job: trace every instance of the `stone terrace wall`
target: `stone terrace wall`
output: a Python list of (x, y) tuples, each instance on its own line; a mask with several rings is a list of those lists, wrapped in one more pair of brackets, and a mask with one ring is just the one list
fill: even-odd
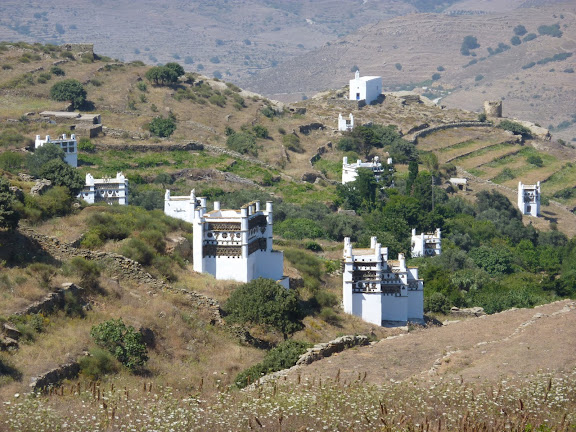
[(61, 260), (68, 260), (75, 257), (80, 257), (100, 263), (110, 272), (120, 278), (131, 280), (139, 284), (144, 284), (156, 289), (162, 289), (180, 292), (189, 297), (193, 303), (202, 308), (207, 308), (213, 316), (212, 323), (217, 324), (223, 324), (219, 303), (216, 300), (190, 290), (180, 289), (176, 289), (165, 282), (154, 277), (143, 268), (138, 262), (119, 254), (103, 252), (96, 252), (86, 249), (76, 248), (69, 244), (60, 241), (56, 238), (39, 234), (30, 229), (22, 229), (21, 227), (20, 232), (24, 235), (38, 242), (42, 248), (56, 259)]
[(405, 139), (414, 143), (417, 144), (418, 138), (423, 137), (431, 133), (442, 130), (454, 128), (465, 127), (493, 127), (494, 125), (490, 123), (483, 122), (477, 121), (467, 121), (469, 122), (464, 122), (450, 123), (432, 127), (424, 129), (415, 133), (410, 137), (406, 136)]
[(330, 356), (335, 353), (341, 352), (347, 349), (357, 346), (369, 345), (369, 338), (364, 335), (346, 335), (325, 343), (317, 344), (300, 357), (295, 366), (291, 368), (279, 371), (266, 375), (258, 380), (259, 381), (246, 387), (246, 390), (253, 389), (257, 386), (277, 379), (287, 375), (292, 370), (299, 368), (303, 365), (306, 365)]
[(59, 383), (66, 379), (72, 379), (77, 377), (80, 371), (80, 366), (78, 362), (70, 362), (59, 366), (36, 377), (32, 378), (30, 385), (29, 384), (31, 391), (35, 392), (42, 391), (49, 387)]
[(16, 312), (16, 315), (24, 315), (41, 313), (46, 315), (64, 307), (66, 294), (69, 293), (75, 296), (81, 295), (79, 294), (84, 290), (73, 283), (64, 283), (60, 288), (44, 297), (43, 299), (33, 303), (20, 311)]

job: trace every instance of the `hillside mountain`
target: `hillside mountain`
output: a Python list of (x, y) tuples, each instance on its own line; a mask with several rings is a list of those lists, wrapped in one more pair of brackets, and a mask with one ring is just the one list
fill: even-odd
[[(453, 5), (443, 14), (413, 14), (365, 26), (354, 33), (326, 44), (322, 48), (284, 62), (281, 68), (261, 72), (250, 80), (241, 82), (243, 86), (276, 99), (285, 100), (299, 100), (303, 94), (309, 96), (324, 89), (344, 87), (353, 76), (351, 69), (359, 66), (362, 75), (382, 75), (385, 90), (414, 88), (432, 99), (441, 98), (441, 104), (480, 112), (484, 100), (504, 100), (504, 116), (520, 118), (538, 123), (545, 127), (553, 126), (552, 132), (558, 137), (568, 141), (576, 137), (576, 105), (576, 83), (573, 72), (576, 66), (576, 9), (573, 3), (552, 5), (537, 2), (538, 7), (525, 7), (537, 3), (516, 2), (463, 2)], [(475, 36), (479, 47), (470, 51), (470, 55), (461, 55), (461, 49), (465, 36)], [(538, 28), (558, 25), (560, 38), (540, 34)], [(526, 32), (512, 43), (515, 27), (523, 25)]]
[[(251, 430), (261, 426), (285, 430), (382, 430), (382, 425), (422, 425), (423, 430), (504, 430), (529, 430), (528, 425), (559, 427), (575, 423), (574, 408), (571, 346), (561, 341), (574, 339), (574, 302), (567, 299), (576, 288), (576, 149), (561, 142), (514, 134), (497, 120), (478, 122), (476, 113), (438, 106), (412, 94), (389, 94), (374, 104), (360, 107), (339, 88), (287, 106), (218, 79), (190, 72), (167, 84), (146, 78), (152, 67), (139, 61), (123, 63), (91, 51), (90, 47), (1, 42), (0, 47), (0, 216), (20, 215), (19, 227), (0, 228), (0, 430), (83, 430)], [(192, 271), (193, 232), (190, 224), (163, 215), (166, 188), (176, 195), (195, 193), (232, 210), (254, 200), (274, 202), (274, 248), (284, 252), (284, 273), (291, 278), (298, 301), (298, 329), (285, 344), (282, 332), (248, 321), (237, 327), (225, 315), (225, 302), (239, 285)], [(443, 255), (410, 259), (424, 277), (430, 328), (374, 326), (342, 311), (342, 241), (349, 236), (359, 249), (377, 235), (392, 256), (410, 252), (410, 227), (428, 231), (442, 224)], [(276, 369), (294, 364), (298, 352), (292, 343), (317, 344), (311, 355), (332, 346), (324, 344), (342, 335), (368, 335), (377, 344), (352, 349), (312, 365), (271, 386), (238, 392), (238, 377), (268, 359)], [(63, 183), (33, 197), (34, 171), (42, 151), (32, 151), (35, 136), (70, 134), (79, 134), (78, 168), (52, 179)], [(112, 177), (121, 170), (130, 181), (129, 206), (79, 203), (67, 185), (74, 176)], [(366, 172), (366, 181), (341, 188), (342, 158), (384, 160), (394, 154), (394, 188), (386, 188)], [(80, 111), (101, 114), (102, 130), (89, 139), (77, 119), (41, 113), (69, 108), (54, 88), (75, 79), (87, 94)], [(100, 325), (120, 318), (136, 338), (130, 349), (145, 366), (129, 368), (121, 348), (104, 342)], [(542, 181), (542, 204), (539, 218), (518, 215), (516, 204), (518, 180), (530, 184)], [(440, 320), (454, 320), (450, 307), (481, 306), (492, 315), (436, 328)], [(338, 114), (353, 113), (357, 127), (351, 134), (337, 131)], [(468, 186), (461, 191), (449, 184), (450, 176), (468, 177)], [(162, 134), (154, 126), (159, 118), (176, 129)], [(27, 397), (32, 388), (46, 390), (40, 397)], [(535, 373), (537, 367), (552, 369), (544, 375)], [(366, 187), (362, 201), (356, 187)], [(493, 422), (504, 411), (512, 415)], [(530, 376), (513, 375), (513, 368)]]

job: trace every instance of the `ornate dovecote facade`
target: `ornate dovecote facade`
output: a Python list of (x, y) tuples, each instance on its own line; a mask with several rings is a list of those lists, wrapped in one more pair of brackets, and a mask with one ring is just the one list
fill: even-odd
[(99, 179), (95, 179), (89, 172), (86, 176), (86, 182), (84, 188), (77, 197), (82, 199), (88, 203), (92, 204), (100, 202), (105, 202), (109, 204), (127, 205), (128, 203), (129, 188), (128, 181), (122, 172), (118, 172), (115, 178), (107, 177)]
[(434, 233), (426, 233), (416, 234), (416, 230), (412, 228), (411, 249), (411, 254), (413, 258), (416, 257), (435, 256), (441, 254), (441, 231), (438, 227)]
[(289, 287), (289, 279), (283, 275), (283, 252), (272, 250), (272, 237), (273, 215), (272, 202), (267, 202), (265, 209), (261, 209), (258, 201), (248, 203), (238, 210), (220, 209), (220, 202), (214, 202), (214, 209), (208, 212), (206, 198), (197, 198), (193, 190), (189, 196), (171, 196), (168, 189), (165, 196), (165, 214), (190, 222), (193, 226), (193, 265), (195, 271), (213, 274), (218, 279), (248, 282), (259, 277), (269, 278), (277, 281), (287, 288)]
[(540, 200), (541, 196), (540, 185), (540, 181), (535, 185), (525, 185), (519, 182), (518, 191), (518, 206), (520, 210), (523, 215), (528, 215), (536, 217), (540, 214)]
[(36, 135), (35, 144), (36, 149), (42, 146), (47, 143), (52, 143), (59, 146), (64, 152), (65, 156), (64, 161), (73, 167), (77, 167), (78, 154), (77, 151), (77, 144), (76, 135), (72, 134), (69, 138), (66, 134), (62, 134), (58, 139), (52, 139), (48, 134), (44, 140), (40, 139), (40, 135)]
[(404, 255), (400, 253), (397, 261), (388, 260), (388, 249), (378, 243), (376, 237), (372, 237), (370, 249), (353, 249), (349, 238), (345, 238), (343, 260), (343, 303), (344, 311), (357, 316), (368, 322), (379, 325), (386, 321), (397, 322), (423, 322), (423, 281), (418, 278), (418, 269), (414, 267), (407, 267)]

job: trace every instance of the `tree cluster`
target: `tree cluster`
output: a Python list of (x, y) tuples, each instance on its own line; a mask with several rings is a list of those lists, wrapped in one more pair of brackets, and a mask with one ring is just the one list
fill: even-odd
[(153, 67), (147, 71), (145, 75), (147, 79), (157, 85), (169, 85), (178, 82), (179, 77), (185, 74), (183, 67), (177, 63), (171, 62), (163, 66), (157, 66)]

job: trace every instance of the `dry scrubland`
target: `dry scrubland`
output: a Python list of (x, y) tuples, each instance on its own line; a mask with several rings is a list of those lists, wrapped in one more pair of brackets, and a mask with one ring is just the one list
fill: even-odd
[[(556, 303), (538, 310), (521, 310), (453, 324), (445, 328), (407, 329), (375, 328), (334, 308), (334, 315), (310, 314), (293, 338), (314, 343), (329, 340), (343, 334), (372, 334), (378, 344), (352, 350), (290, 373), (275, 385), (241, 392), (230, 388), (237, 373), (264, 358), (264, 351), (238, 340), (238, 334), (226, 326), (212, 325), (210, 312), (180, 290), (185, 288), (224, 302), (236, 285), (193, 273), (188, 262), (171, 262), (164, 267), (145, 267), (155, 278), (169, 280), (164, 289), (137, 282), (107, 266), (84, 296), (90, 306), (82, 318), (59, 311), (27, 326), (36, 325), (17, 351), (0, 354), (7, 371), (0, 377), (1, 430), (245, 430), (272, 427), (283, 430), (456, 430), (546, 430), (574, 428), (574, 364), (568, 346), (556, 342), (573, 340), (573, 303)], [(69, 132), (65, 125), (46, 124), (27, 112), (63, 108), (63, 104), (48, 100), (50, 85), (68, 77), (82, 81), (105, 126), (117, 130), (92, 139), (96, 151), (80, 153), (80, 172), (112, 176), (117, 169), (151, 184), (163, 173), (174, 176), (174, 184), (160, 184), (187, 195), (193, 186), (203, 191), (213, 186), (238, 193), (269, 191), (289, 203), (330, 203), (333, 199), (343, 153), (334, 148), (340, 134), (334, 131), (338, 112), (347, 112), (337, 91), (293, 105), (307, 112), (265, 116), (261, 111), (273, 103), (221, 82), (194, 75), (195, 84), (182, 83), (172, 88), (154, 86), (142, 78), (149, 67), (139, 64), (117, 64), (109, 59), (73, 59), (60, 65), (66, 77), (53, 76), (43, 84), (37, 79), (63, 56), (58, 50), (46, 53), (22, 45), (2, 51), (0, 64), (11, 65), (0, 74), (0, 131), (31, 136)], [(477, 175), (466, 198), (484, 188), (496, 188), (515, 201), (514, 182), (546, 178), (542, 189), (548, 198), (558, 188), (576, 187), (576, 177), (567, 162), (575, 159), (571, 150), (555, 143), (530, 141), (522, 146), (505, 142), (511, 137), (496, 128), (465, 128), (434, 133), (420, 140), (417, 149), (435, 151), (441, 164), (449, 160)], [(95, 347), (89, 335), (90, 326), (121, 315), (133, 327), (151, 329), (154, 335), (145, 372), (135, 376), (122, 369), (96, 382), (84, 375), (39, 398), (25, 396), (30, 378)], [(21, 255), (21, 266), (2, 266), (0, 316), (6, 317), (37, 300), (65, 281), (83, 282), (81, 276), (55, 255), (41, 254), (35, 244), (21, 235), (2, 237), (2, 254), (15, 247)], [(306, 241), (278, 239), (276, 247), (286, 252), (285, 273), (302, 281), (304, 299), (312, 297), (305, 262), (318, 266), (320, 290), (340, 298), (341, 280), (338, 271), (341, 243), (320, 239), (321, 252), (305, 250)], [(424, 123), (434, 125), (477, 118), (475, 113), (411, 104), (389, 96), (382, 104), (355, 111), (356, 121), (396, 125), (404, 134)], [(225, 148), (225, 127), (239, 130), (259, 125), (266, 127), (270, 137), (260, 139), (258, 160), (209, 151), (129, 151), (129, 145), (165, 146), (193, 141)], [(112, 208), (87, 207), (73, 214), (31, 224), (35, 232), (76, 244), (95, 227), (91, 223), (98, 213), (125, 211)], [(126, 239), (106, 239), (96, 250), (116, 253), (153, 225), (166, 230), (166, 251), (190, 232), (186, 225), (170, 225), (157, 213), (135, 212), (127, 213), (137, 225)], [(555, 220), (559, 229), (574, 235), (574, 215), (560, 206), (543, 206), (545, 218), (536, 222), (545, 230)], [(171, 139), (152, 138), (143, 126), (155, 116), (174, 114), (178, 127)], [(250, 327), (250, 334), (273, 344), (281, 341), (281, 335)], [(293, 130), (300, 138), (301, 151), (286, 150), (282, 142)], [(2, 175), (24, 190), (32, 184), (6, 171)], [(307, 171), (326, 176), (315, 184), (299, 181)], [(303, 134), (299, 127), (319, 121), (327, 128)], [(543, 167), (535, 167), (525, 161), (527, 155), (541, 154)], [(503, 160), (516, 177), (499, 180)], [(313, 168), (308, 161), (322, 145), (326, 151)], [(17, 139), (15, 144), (3, 144), (2, 152), (16, 150), (26, 144)], [(527, 366), (517, 375), (511, 366), (521, 362)], [(199, 88), (207, 94), (182, 97)], [(34, 266), (38, 261), (55, 265), (49, 268)], [(434, 367), (437, 375), (427, 375)]]

